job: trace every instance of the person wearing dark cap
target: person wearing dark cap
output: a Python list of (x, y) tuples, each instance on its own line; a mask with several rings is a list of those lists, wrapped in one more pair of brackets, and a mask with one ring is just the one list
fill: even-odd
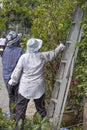
[(18, 93), (18, 99), (16, 109), (16, 126), (15, 130), (18, 130), (18, 124), (22, 119), (22, 127), (24, 127), (23, 125), (25, 117), (25, 116), (27, 105), (30, 100), (30, 99), (34, 99), (35, 106), (37, 111), (42, 117), (43, 119), (46, 115), (45, 103), (44, 98), (45, 94), (45, 90), (44, 73), (43, 75), (44, 70), (44, 66), (46, 62), (50, 61), (57, 56), (57, 54), (63, 50), (64, 50), (65, 46), (61, 43), (55, 50), (46, 52), (40, 52), (39, 50), (42, 46), (42, 40), (40, 39), (32, 38), (28, 40), (27, 45), (27, 49), (26, 53), (21, 56), (18, 62), (16, 67), (13, 72), (11, 76), (11, 78), (8, 83), (10, 84), (8, 85), (14, 85), (18, 83), (20, 79), (20, 81)]
[(6, 37), (7, 43), (7, 44), (4, 50), (2, 58), (3, 72), (3, 76), (6, 87), (8, 92), (9, 100), (9, 107), (10, 115), (11, 119), (15, 119), (15, 104), (17, 100), (18, 88), (19, 83), (18, 83), (12, 87), (8, 87), (8, 81), (10, 80), (11, 76), (12, 73), (20, 57), (24, 52), (21, 46), (20, 45), (20, 41), (21, 37), (14, 31), (10, 31)]

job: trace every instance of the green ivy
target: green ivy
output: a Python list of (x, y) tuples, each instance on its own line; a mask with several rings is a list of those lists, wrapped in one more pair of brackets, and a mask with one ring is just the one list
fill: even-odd
[[(82, 111), (83, 105), (83, 97), (87, 95), (87, 2), (82, 0), (27, 0), (23, 0), (19, 1), (17, 0), (13, 0), (11, 4), (9, 4), (9, 0), (2, 0), (4, 5), (3, 11), (1, 12), (0, 13), (0, 33), (6, 29), (7, 24), (11, 22), (13, 23), (15, 19), (16, 20), (20, 22), (18, 23), (28, 21), (30, 31), (27, 37), (23, 35), (23, 39), (24, 44), (22, 45), (24, 49), (26, 48), (26, 44), (27, 40), (31, 37), (41, 38), (43, 41), (43, 46), (41, 50), (42, 51), (46, 51), (54, 49), (59, 43), (61, 41), (66, 40), (72, 19), (72, 14), (74, 10), (77, 5), (83, 9), (84, 13), (84, 19), (82, 23), (81, 23), (83, 27), (82, 38), (82, 39), (79, 45), (78, 43), (79, 49), (78, 55), (77, 57), (73, 76), (75, 81), (76, 79), (77, 83), (72, 87), (72, 85), (70, 89), (71, 97), (71, 101), (69, 105), (74, 108), (77, 115), (80, 115)], [(45, 67), (45, 72), (44, 72), (46, 84), (46, 97), (47, 105), (48, 105), (55, 80), (55, 76), (57, 72), (59, 65), (61, 57), (61, 54), (51, 62), (47, 63)], [(26, 128), (26, 130), (37, 130), (41, 129), (43, 130), (49, 128), (48, 124), (42, 120), (37, 119), (35, 123), (35, 121), (36, 117), (25, 127), (29, 126), (31, 128)], [(9, 125), (9, 121), (5, 116), (4, 118), (1, 111), (0, 124), (1, 122), (0, 127), (4, 130), (4, 126), (8, 127), (12, 127)], [(12, 11), (13, 9), (16, 13), (15, 17), (7, 18), (9, 17), (7, 17), (10, 11)], [(6, 120), (6, 122), (3, 121)], [(43, 123), (43, 128), (42, 126)]]

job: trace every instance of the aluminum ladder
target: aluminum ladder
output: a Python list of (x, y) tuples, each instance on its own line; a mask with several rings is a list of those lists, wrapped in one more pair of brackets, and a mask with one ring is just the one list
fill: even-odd
[(83, 17), (83, 11), (78, 7), (76, 7), (75, 12), (74, 10), (72, 21), (68, 35), (66, 42), (66, 47), (63, 53), (60, 64), (58, 72), (56, 76), (56, 79), (53, 90), (51, 97), (50, 103), (48, 107), (48, 111), (47, 113), (51, 120), (54, 126), (56, 126), (56, 129), (54, 130), (59, 130), (60, 128), (61, 123), (63, 114), (64, 112), (64, 110), (66, 103), (67, 98), (70, 85), (72, 77), (74, 65), (75, 64), (75, 60), (77, 56), (78, 51), (78, 47), (76, 47), (76, 43), (79, 42), (80, 42), (81, 38), (82, 31), (82, 27), (80, 22), (82, 21)]

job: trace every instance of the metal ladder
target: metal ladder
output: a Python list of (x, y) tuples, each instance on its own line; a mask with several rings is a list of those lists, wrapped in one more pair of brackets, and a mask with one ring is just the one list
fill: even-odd
[(81, 39), (82, 27), (80, 23), (81, 22), (83, 18), (83, 14), (82, 10), (78, 7), (77, 6), (73, 14), (72, 24), (71, 25), (66, 42), (66, 47), (63, 53), (60, 64), (59, 69), (57, 74), (56, 79), (53, 90), (49, 106), (48, 107), (48, 112), (47, 112), (49, 117), (51, 117), (51, 120), (54, 126), (56, 126), (56, 130), (59, 130), (60, 128), (61, 123), (63, 114), (64, 112), (64, 110), (66, 103), (67, 98), (70, 85), (71, 80), (72, 78), (73, 70), (78, 51), (78, 47), (76, 47), (76, 44), (78, 41), (79, 43)]

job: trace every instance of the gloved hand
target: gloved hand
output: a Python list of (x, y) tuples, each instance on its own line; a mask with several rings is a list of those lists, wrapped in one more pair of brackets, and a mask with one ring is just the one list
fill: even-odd
[(61, 42), (64, 46), (66, 43), (65, 39), (64, 41), (61, 41)]
[(63, 51), (65, 48), (64, 44), (62, 43), (60, 43), (59, 47), (60, 51)]

